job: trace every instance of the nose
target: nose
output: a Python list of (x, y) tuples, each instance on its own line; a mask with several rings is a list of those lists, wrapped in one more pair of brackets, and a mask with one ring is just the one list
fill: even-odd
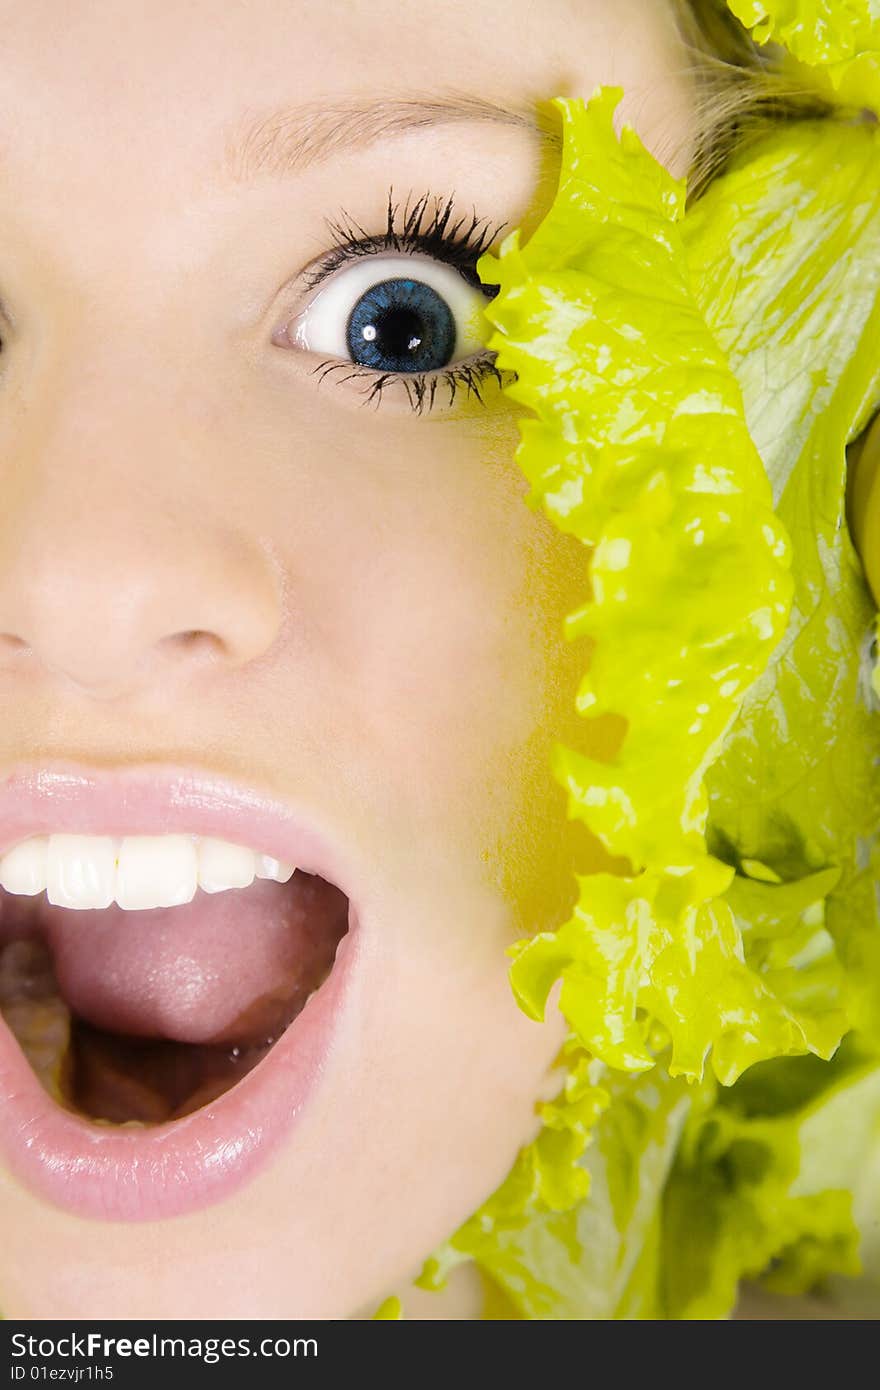
[(27, 670), (105, 700), (189, 680), (209, 667), (226, 674), (256, 660), (274, 644), (280, 624), (282, 585), (272, 546), (261, 534), (247, 497), (246, 478), (223, 451), (224, 441), (206, 425), (210, 411), (197, 420), (180, 402), (193, 398), (185, 389), (151, 398), (142, 373), (125, 372), (118, 361), (105, 370), (49, 373), (13, 421), (0, 407), (0, 677)]

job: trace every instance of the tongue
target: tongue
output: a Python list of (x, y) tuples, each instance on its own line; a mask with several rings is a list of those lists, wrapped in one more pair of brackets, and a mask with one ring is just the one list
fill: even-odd
[(94, 1026), (115, 1033), (196, 1043), (260, 1044), (282, 1031), (328, 974), (347, 924), (348, 897), (325, 880), (297, 872), (286, 885), (258, 879), (249, 888), (209, 894), (199, 891), (189, 904), (167, 909), (127, 911), (114, 907), (98, 911), (78, 911), (51, 906), (43, 899), (35, 920), (48, 940), (58, 983), (71, 1010)]

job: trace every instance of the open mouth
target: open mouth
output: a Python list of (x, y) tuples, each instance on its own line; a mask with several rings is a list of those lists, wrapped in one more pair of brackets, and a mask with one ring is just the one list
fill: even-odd
[[(347, 940), (358, 917), (346, 892), (329, 876), (337, 858), (312, 827), (294, 823), (290, 809), (225, 784), (145, 777), (124, 784), (110, 774), (49, 779), (19, 779), (18, 812), (5, 818), (0, 865), (0, 1139), (10, 1168), (35, 1192), (80, 1214), (135, 1220), (178, 1214), (220, 1199), (254, 1172), (299, 1116), (325, 1065), (351, 961)], [(0, 786), (0, 823), (11, 788)]]
[[(339, 942), (348, 930), (348, 898), (334, 884), (238, 847), (196, 837), (107, 837), (56, 835), (27, 839), (0, 859), (0, 881), (16, 882), (31, 891), (13, 893), (0, 886), (0, 1011), (42, 1086), (56, 1102), (84, 1119), (118, 1125), (151, 1125), (179, 1119), (225, 1094), (263, 1059), (330, 974)], [(190, 901), (173, 906), (151, 905), (169, 895), (167, 865), (173, 856), (190, 859)], [(139, 892), (126, 891), (122, 870), (135, 859)], [(77, 903), (113, 898), (105, 908), (87, 908)], [(252, 878), (248, 887), (228, 883), (234, 878)], [(48, 876), (47, 890), (32, 892)], [(118, 905), (135, 897), (139, 907)]]

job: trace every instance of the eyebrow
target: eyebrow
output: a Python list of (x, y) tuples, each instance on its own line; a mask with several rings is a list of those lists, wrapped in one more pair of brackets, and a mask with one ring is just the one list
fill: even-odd
[(281, 177), (297, 174), (336, 155), (364, 149), (383, 139), (445, 124), (484, 122), (524, 128), (557, 153), (562, 144), (557, 122), (540, 107), (523, 101), (497, 102), (473, 94), (439, 93), (426, 97), (394, 97), (377, 101), (342, 99), (315, 106), (286, 107), (262, 115), (228, 131), (221, 176), (238, 184), (269, 176)]

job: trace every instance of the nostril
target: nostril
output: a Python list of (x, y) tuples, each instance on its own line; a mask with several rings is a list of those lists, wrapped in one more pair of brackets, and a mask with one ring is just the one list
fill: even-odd
[(157, 647), (170, 656), (182, 655), (211, 657), (221, 654), (225, 647), (224, 642), (217, 635), (201, 629), (180, 631), (160, 639)]

